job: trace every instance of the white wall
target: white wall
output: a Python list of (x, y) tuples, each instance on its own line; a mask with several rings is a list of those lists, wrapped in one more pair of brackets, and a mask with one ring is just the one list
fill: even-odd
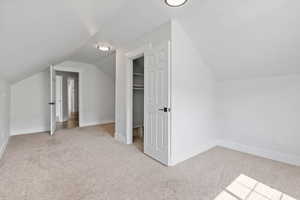
[(207, 150), (216, 145), (216, 132), (215, 128), (216, 124), (215, 117), (215, 79), (210, 69), (203, 61), (198, 51), (191, 40), (178, 21), (172, 21), (172, 82), (171, 86), (172, 100), (172, 155), (172, 160), (173, 164), (180, 162)]
[[(300, 111), (300, 76), (275, 77), (247, 80), (238, 80), (215, 83), (215, 78), (210, 69), (203, 61), (188, 33), (182, 27), (179, 21), (172, 21), (172, 100), (172, 165), (185, 160), (218, 144), (227, 147), (277, 160), (300, 165), (300, 125), (299, 121)], [(126, 59), (124, 51), (119, 51), (117, 57), (117, 88), (116, 92), (117, 98), (116, 112), (117, 120), (116, 129), (119, 134), (126, 137), (126, 100)], [(137, 49), (152, 41), (151, 37), (144, 36), (140, 43), (131, 45)], [(164, 31), (154, 30), (156, 39), (160, 38), (167, 39), (166, 34), (156, 34)]]
[(116, 118), (115, 129), (115, 136), (121, 141), (125, 143), (126, 143), (126, 101), (127, 103), (126, 96), (126, 88), (127, 84), (126, 71), (126, 57), (124, 51), (120, 49), (116, 50), (116, 88), (116, 94), (115, 114)]
[[(215, 80), (208, 66), (203, 63), (198, 51), (194, 46), (188, 35), (184, 31), (178, 22), (171, 22), (159, 27), (152, 32), (145, 35), (134, 43), (134, 41), (131, 49), (144, 47), (151, 42), (154, 45), (163, 41), (172, 40), (172, 81), (171, 85), (172, 103), (172, 134), (171, 143), (172, 153), (171, 164), (176, 164), (210, 148), (217, 144), (217, 138), (215, 128), (216, 123), (215, 110)], [(127, 86), (126, 73), (126, 58), (123, 52), (117, 52), (117, 113), (117, 125), (116, 129), (118, 134), (121, 135), (121, 139), (126, 138), (126, 108), (123, 107), (126, 105), (126, 94), (125, 89)]]
[(49, 72), (45, 71), (34, 75), (11, 86), (11, 91), (10, 118), (10, 131), (11, 135), (27, 133), (32, 133), (45, 131), (49, 130), (50, 126), (50, 108), (48, 104), (50, 97), (50, 89), (49, 87), (50, 77)]
[[(214, 146), (217, 142), (215, 127), (216, 120), (215, 113), (215, 80), (209, 68), (203, 62), (197, 50), (194, 46), (188, 35), (184, 31), (178, 22), (173, 22), (162, 25), (152, 32), (147, 34), (133, 44), (131, 49), (144, 47), (151, 42), (154, 45), (163, 41), (172, 40), (172, 81), (171, 85), (172, 103), (172, 135), (171, 142), (172, 154), (171, 163), (175, 164), (189, 158)], [(127, 88), (126, 72), (126, 61), (124, 53), (122, 54), (117, 52), (117, 112), (117, 132), (124, 137), (126, 130), (126, 109), (124, 108), (126, 101), (126, 94), (124, 88)]]
[(130, 52), (130, 51), (138, 49), (150, 44), (150, 43), (153, 45), (159, 44), (166, 41), (171, 40), (171, 22), (169, 21), (157, 27), (150, 32), (146, 33), (135, 40), (130, 42), (129, 45), (126, 45), (125, 49)]
[(239, 150), (294, 164), (300, 165), (300, 103), (300, 75), (288, 76), (264, 78), (247, 80), (239, 80), (227, 81), (218, 83), (219, 125), (219, 132), (221, 133), (222, 145)]
[(115, 81), (113, 77), (106, 73), (101, 70), (97, 67), (93, 65), (89, 64), (68, 61), (61, 64), (55, 67), (56, 70), (69, 71), (79, 72), (79, 120), (80, 126), (87, 126), (108, 123), (115, 122)]
[(10, 91), (9, 84), (5, 81), (0, 79), (0, 158), (1, 158), (5, 150), (6, 146), (8, 142), (9, 136), (9, 117)]
[[(50, 92), (49, 87), (49, 76), (48, 72), (42, 72), (22, 81), (12, 85), (11, 100), (11, 135), (31, 133), (40, 132), (49, 130), (49, 95)], [(114, 110), (115, 88), (114, 90), (115, 81), (112, 77), (103, 72), (98, 68), (96, 66), (83, 63), (73, 62), (66, 62), (54, 68), (61, 70), (74, 70), (80, 72), (80, 81), (79, 85), (80, 97), (80, 126), (86, 126), (104, 123), (114, 122)]]

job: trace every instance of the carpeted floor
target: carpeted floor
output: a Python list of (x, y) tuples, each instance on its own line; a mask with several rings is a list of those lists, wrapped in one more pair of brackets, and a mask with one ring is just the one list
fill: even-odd
[[(0, 165), (0, 200), (161, 200), (213, 200), (233, 181), (242, 174), (287, 194), (300, 200), (300, 168), (218, 147), (184, 162), (174, 167), (166, 167), (147, 157), (135, 145), (124, 145), (119, 143), (112, 138), (111, 128), (103, 126), (61, 130), (52, 138), (47, 134), (37, 134), (12, 137)], [(219, 196), (218, 200), (233, 199), (226, 196)]]

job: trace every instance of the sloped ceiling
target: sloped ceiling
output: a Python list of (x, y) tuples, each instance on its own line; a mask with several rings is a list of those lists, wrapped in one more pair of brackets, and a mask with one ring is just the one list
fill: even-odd
[(24, 1), (14, 0), (2, 0), (0, 4), (0, 69), (1, 77), (5, 78), (12, 82), (18, 81), (27, 76), (46, 68), (51, 64), (59, 63), (83, 45), (98, 31), (102, 24), (110, 19), (112, 14), (116, 13), (122, 5), (124, 0), (54, 0), (48, 0), (44, 1), (38, 0), (28, 0)]
[(210, 0), (199, 3), (198, 13), (190, 13), (182, 18), (182, 24), (199, 49), (206, 63), (212, 67), (216, 75), (219, 80), (234, 79), (245, 79), (259, 77), (278, 75), (286, 75), (300, 72), (300, 1), (294, 0), (245, 0), (241, 1), (233, 0), (228, 0), (224, 1), (218, 0)]
[(115, 52), (112, 52), (107, 55), (102, 53), (91, 45), (86, 45), (80, 49), (70, 56), (69, 56), (68, 60), (83, 63), (91, 64), (97, 67), (104, 72), (110, 76), (110, 77), (115, 78)]
[(296, 73), (300, 73), (300, 19), (300, 2), (296, 0), (246, 0), (242, 1), (234, 0), (189, 0), (188, 4), (181, 8), (170, 8), (164, 5), (163, 0), (55, 0), (48, 1), (32, 0), (23, 1), (14, 0), (1, 0), (0, 8), (0, 76), (14, 82), (19, 80), (31, 74), (46, 68), (50, 64), (54, 64), (76, 55), (80, 57), (78, 52), (84, 50), (86, 45), (90, 45), (96, 41), (105, 40), (116, 46), (123, 46), (145, 33), (173, 18), (177, 18), (181, 23), (194, 42), (204, 60), (213, 70), (219, 80), (248, 78)]

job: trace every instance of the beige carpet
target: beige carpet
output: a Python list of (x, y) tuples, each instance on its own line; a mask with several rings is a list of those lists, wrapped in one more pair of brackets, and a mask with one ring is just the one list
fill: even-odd
[[(300, 168), (222, 148), (216, 148), (197, 156), (174, 167), (167, 168), (146, 156), (135, 145), (123, 145), (114, 140), (106, 127), (89, 127), (78, 129), (60, 130), (54, 137), (50, 137), (46, 134), (38, 134), (12, 137), (0, 165), (0, 200), (7, 200), (140, 200), (157, 200), (164, 199), (177, 200), (213, 200), (233, 181), (239, 176), (243, 174), (300, 200)], [(235, 199), (225, 196), (217, 199)]]

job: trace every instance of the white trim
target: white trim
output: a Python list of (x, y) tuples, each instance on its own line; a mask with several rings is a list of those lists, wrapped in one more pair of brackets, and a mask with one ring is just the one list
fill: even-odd
[(178, 158), (175, 161), (174, 159), (170, 161), (169, 166), (174, 166), (182, 162), (192, 158), (193, 157), (194, 157), (211, 149), (217, 146), (217, 143), (213, 141), (208, 141), (210, 142), (206, 142), (206, 144), (201, 146), (199, 146), (197, 151), (189, 152), (184, 155), (182, 155)]
[[(15, 131), (11, 132), (11, 136), (24, 135), (32, 134), (36, 134), (48, 132), (51, 130), (48, 128), (38, 128), (36, 129), (27, 129)], [(84, 124), (83, 122), (81, 127), (85, 127), (92, 126), (102, 125), (106, 124), (115, 123), (115, 121), (113, 120), (103, 120), (101, 121), (85, 123)]]
[(115, 139), (121, 143), (126, 144), (128, 144), (125, 136), (122, 134), (115, 132)]
[(81, 123), (83, 124), (79, 127), (86, 127), (93, 126), (102, 125), (114, 123), (116, 122), (113, 120), (100, 120), (102, 121), (93, 122), (85, 123)]
[(0, 148), (0, 160), (2, 158), (5, 152), (10, 139), (9, 135), (5, 140), (1, 147)]
[(228, 141), (219, 141), (218, 144), (219, 146), (227, 148), (246, 153), (250, 154), (269, 159), (277, 161), (282, 162), (293, 165), (300, 166), (300, 156), (288, 154), (283, 153), (266, 149), (255, 147), (237, 143), (232, 142)]
[(133, 115), (132, 111), (133, 107), (133, 90), (132, 92), (133, 78), (132, 76), (133, 72), (133, 59), (131, 59), (128, 57), (126, 68), (126, 80), (127, 85), (126, 90), (126, 142), (124, 143), (128, 144), (132, 144), (133, 142)]
[(67, 116), (63, 117), (63, 118), (61, 122), (65, 122), (69, 120), (69, 118), (70, 117)]
[[(125, 54), (126, 56), (126, 84), (127, 82), (126, 91), (126, 142), (124, 143), (128, 144), (132, 144), (133, 142), (133, 129), (132, 125), (133, 117), (133, 107), (132, 103), (133, 99), (133, 93), (132, 89), (133, 81), (133, 60), (143, 56), (145, 52), (146, 47), (142, 47), (135, 50), (129, 52)], [(124, 138), (121, 139), (124, 140)]]
[(169, 90), (168, 105), (169, 103), (168, 107), (171, 108), (171, 112), (169, 112), (169, 120), (168, 124), (169, 132), (168, 136), (169, 142), (168, 149), (169, 153), (168, 164), (170, 166), (172, 166), (174, 160), (173, 149), (171, 149), (175, 146), (173, 143), (174, 141), (172, 129), (172, 118), (173, 114), (172, 109), (173, 105), (172, 100), (172, 63), (172, 44), (170, 40), (168, 42), (168, 61), (169, 59), (168, 68), (169, 73), (168, 88)]
[(49, 132), (50, 130), (50, 128), (48, 127), (46, 128), (39, 128), (31, 129), (15, 130), (11, 131), (11, 135), (10, 133), (11, 136), (22, 135), (33, 134), (40, 133)]
[(255, 147), (242, 144), (240, 144), (228, 141), (220, 141), (216, 142), (212, 142), (204, 146), (201, 146), (197, 152), (189, 153), (177, 159), (172, 161), (169, 166), (173, 166), (181, 162), (182, 162), (207, 151), (214, 147), (218, 146), (238, 151), (243, 153), (247, 153), (253, 155), (264, 158), (293, 165), (300, 166), (300, 156), (287, 154), (275, 151)]
[(126, 53), (126, 55), (125, 53), (126, 57), (132, 60), (136, 59), (143, 56), (146, 50), (146, 46), (143, 46), (143, 47), (136, 49)]
[[(56, 75), (56, 88), (57, 89), (57, 85), (59, 84), (60, 88), (60, 95), (59, 93), (61, 100), (60, 104), (59, 109), (56, 109), (56, 120), (57, 118), (57, 113), (58, 115), (57, 111), (59, 110), (58, 122), (63, 122), (64, 118), (63, 120), (63, 104), (62, 106), (63, 102), (63, 77), (60, 75)], [(56, 96), (56, 101), (55, 99), (56, 106), (57, 108), (57, 97), (58, 99), (57, 95)], [(57, 92), (58, 91), (56, 89), (56, 95), (57, 94)]]
[(56, 70), (55, 70), (53, 65), (51, 63), (50, 68), (50, 101), (51, 105), (49, 105), (50, 107), (50, 134), (52, 137), (55, 133), (56, 129), (56, 95)]

